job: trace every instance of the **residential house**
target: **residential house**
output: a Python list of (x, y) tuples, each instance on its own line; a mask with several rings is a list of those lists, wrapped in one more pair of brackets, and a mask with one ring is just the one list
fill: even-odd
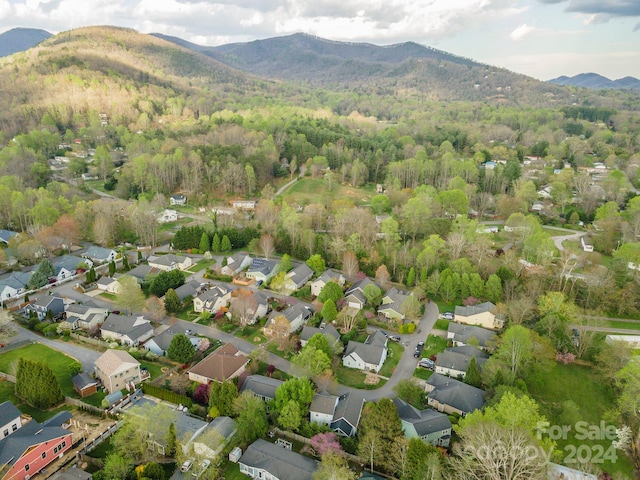
[(132, 346), (137, 346), (149, 339), (153, 336), (154, 331), (150, 321), (145, 319), (141, 316), (135, 317), (123, 315), (118, 315), (111, 313), (105, 320), (100, 329), (102, 338), (107, 341), (111, 341), (118, 342), (123, 345)]
[[(148, 350), (160, 356), (166, 355), (168, 349), (175, 335), (182, 334), (186, 335), (186, 331), (179, 323), (175, 323), (150, 339), (145, 343), (144, 347)], [(197, 348), (201, 338), (187, 335), (192, 345)]]
[(339, 333), (332, 324), (327, 324), (329, 325), (318, 327), (304, 326), (300, 334), (300, 338), (301, 344), (304, 347), (312, 336), (318, 333), (323, 335), (327, 340), (329, 346), (333, 349), (336, 344), (340, 341), (340, 335)]
[(343, 365), (350, 368), (354, 368), (365, 371), (370, 371), (379, 372), (387, 356), (387, 338), (381, 331), (377, 330), (374, 333), (369, 335), (364, 343), (349, 341), (345, 350), (343, 358)]
[(55, 295), (42, 295), (35, 300), (24, 308), (26, 317), (35, 314), (40, 321), (44, 320), (49, 312), (52, 318), (59, 318), (65, 311), (64, 299)]
[(345, 291), (345, 298), (347, 302), (347, 306), (353, 308), (360, 310), (366, 305), (367, 301), (366, 297), (364, 294), (364, 289), (369, 285), (373, 285), (379, 288), (377, 284), (367, 277), (355, 283)]
[(175, 194), (170, 197), (169, 201), (171, 206), (182, 205), (186, 205), (187, 201), (187, 197), (185, 195), (179, 194)]
[(420, 438), (424, 443), (436, 446), (449, 447), (452, 429), (452, 424), (447, 415), (434, 409), (419, 410), (396, 396), (393, 401), (397, 409), (401, 422), (403, 431), (407, 439), (416, 438)]
[(428, 404), (437, 410), (449, 414), (455, 413), (464, 416), (469, 413), (482, 408), (485, 403), (485, 392), (478, 388), (468, 385), (461, 381), (436, 373), (430, 376), (426, 383), (425, 389), (427, 393)]
[(181, 270), (186, 270), (194, 264), (190, 256), (181, 256), (173, 254), (165, 254), (167, 255), (153, 256), (148, 259), (148, 265), (162, 271), (170, 271), (178, 269)]
[(451, 348), (447, 348), (442, 352), (437, 355), (435, 363), (435, 372), (444, 375), (464, 379), (471, 358), (475, 358), (478, 366), (480, 370), (490, 356), (483, 351), (470, 345), (466, 345)]
[(82, 304), (69, 304), (65, 306), (66, 318), (60, 323), (67, 323), (72, 330), (80, 329), (87, 330), (92, 330), (100, 326), (104, 321), (108, 314), (107, 310), (103, 307), (100, 307), (91, 301), (89, 301)]
[(338, 403), (335, 410), (332, 421), (329, 427), (339, 435), (351, 437), (356, 435), (364, 403), (364, 398), (352, 393), (345, 393), (338, 398)]
[(179, 287), (174, 290), (180, 300), (183, 301), (188, 297), (193, 299), (204, 290), (201, 285), (197, 280), (192, 280), (185, 283)]
[(82, 256), (91, 260), (95, 264), (101, 264), (108, 263), (114, 261), (118, 258), (118, 253), (114, 249), (110, 249), (96, 246), (90, 246), (87, 250)]
[(176, 222), (178, 219), (178, 212), (175, 210), (170, 209), (166, 209), (158, 215), (157, 219), (158, 223), (167, 223)]
[(249, 290), (236, 290), (233, 294), (230, 302), (233, 315), (239, 318), (240, 322), (245, 325), (253, 325), (261, 318), (265, 317), (268, 313), (270, 308), (269, 301), (269, 296), (265, 293), (261, 291), (254, 292)]
[(593, 252), (594, 250), (594, 246), (589, 236), (585, 235), (583, 235), (580, 239), (580, 241), (581, 247), (584, 252)]
[(28, 290), (27, 286), (31, 277), (31, 273), (23, 272), (14, 272), (0, 280), (0, 300), (5, 300), (17, 297), (23, 294)]
[(313, 398), (309, 408), (310, 416), (310, 422), (316, 422), (316, 423), (329, 426), (333, 421), (339, 398), (338, 396), (324, 392), (322, 393), (316, 393)]
[[(237, 431), (237, 422), (227, 416), (219, 416), (208, 423), (204, 430), (197, 437), (186, 444), (183, 448), (187, 451), (192, 446), (195, 454), (202, 458), (214, 459), (230, 441)], [(210, 437), (206, 435), (208, 431), (216, 431), (215, 439), (217, 439), (215, 444), (210, 443)]]
[(275, 399), (275, 391), (283, 382), (281, 380), (261, 375), (249, 375), (244, 381), (238, 393), (242, 393), (245, 391), (250, 391), (257, 397), (266, 402)]
[(345, 282), (345, 278), (341, 273), (330, 270), (326, 270), (316, 279), (310, 284), (312, 296), (313, 295), (317, 297), (321, 291), (328, 282), (333, 281), (343, 286)]
[(26, 480), (44, 470), (48, 465), (62, 456), (72, 448), (72, 434), (67, 428), (72, 413), (66, 411), (62, 411), (44, 422), (40, 423), (34, 420), (28, 422), (0, 441), (0, 480)]
[(87, 373), (81, 372), (71, 378), (74, 390), (83, 398), (91, 395), (97, 392), (98, 382)]
[(384, 315), (387, 319), (395, 321), (402, 321), (405, 317), (402, 306), (406, 299), (408, 299), (411, 294), (411, 292), (398, 289), (396, 287), (392, 287), (382, 298), (382, 303), (378, 308), (378, 313)]
[(282, 480), (313, 480), (314, 474), (319, 466), (319, 462), (310, 458), (279, 446), (262, 439), (258, 439), (247, 448), (239, 461), (240, 473), (244, 474), (253, 479)]
[(153, 267), (146, 264), (140, 264), (135, 267), (127, 272), (127, 275), (133, 276), (137, 280), (139, 284), (142, 284), (148, 276), (153, 275), (157, 275), (161, 271), (158, 269)]
[(580, 470), (570, 468), (566, 466), (550, 462), (547, 464), (548, 472), (547, 480), (598, 480), (600, 477), (590, 473), (586, 473)]
[(253, 260), (249, 254), (243, 253), (237, 253), (232, 256), (227, 257), (227, 264), (221, 268), (221, 274), (224, 275), (233, 276), (237, 275), (245, 269), (249, 267)]
[(258, 201), (252, 200), (235, 200), (231, 202), (233, 208), (237, 209), (238, 210), (255, 210), (256, 205)]
[(302, 304), (288, 306), (283, 312), (273, 311), (269, 320), (264, 328), (264, 333), (267, 335), (272, 335), (276, 333), (271, 329), (276, 317), (280, 316), (284, 316), (289, 323), (289, 329), (288, 334), (293, 333), (302, 328), (305, 323), (311, 317), (312, 312)]
[(289, 272), (285, 275), (284, 288), (286, 291), (291, 292), (296, 291), (302, 288), (313, 276), (314, 272), (306, 263), (302, 263)]
[(193, 299), (194, 312), (199, 313), (206, 311), (215, 314), (222, 309), (227, 307), (231, 298), (231, 290), (223, 285), (215, 285), (210, 288)]
[(485, 328), (499, 328), (500, 323), (492, 312), (495, 306), (492, 302), (485, 302), (480, 304), (471, 306), (455, 306), (454, 318), (456, 322), (471, 325), (478, 325)]
[(53, 262), (54, 270), (55, 270), (54, 277), (58, 283), (71, 277), (75, 276), (79, 267), (84, 265), (84, 269), (89, 268), (94, 264), (90, 260), (71, 255), (65, 255), (60, 257)]
[(21, 417), (21, 413), (10, 401), (6, 401), (0, 404), (0, 440), (3, 439), (14, 432), (22, 426)]
[(4, 229), (0, 229), (0, 242), (8, 246), (9, 242), (14, 236), (18, 235), (18, 232), (8, 230)]
[(246, 277), (253, 279), (257, 282), (259, 281), (266, 282), (272, 278), (276, 274), (279, 264), (277, 261), (260, 258), (252, 259), (251, 265), (247, 268)]
[(119, 294), (120, 284), (117, 279), (122, 275), (116, 272), (113, 277), (107, 275), (103, 275), (95, 282), (98, 289), (105, 292), (114, 295)]
[(492, 349), (498, 337), (494, 331), (471, 325), (466, 325), (453, 322), (449, 322), (447, 334), (447, 339), (452, 340), (453, 345), (456, 346), (472, 345), (486, 351)]
[(142, 380), (142, 376), (139, 362), (126, 351), (120, 350), (109, 349), (102, 354), (95, 362), (95, 377), (99, 379), (110, 394), (117, 392), (125, 388), (130, 388), (134, 385), (139, 384)]
[(190, 369), (188, 372), (189, 380), (204, 384), (208, 384), (214, 381), (221, 382), (232, 379), (243, 373), (248, 362), (248, 357), (243, 354), (233, 345), (229, 343), (216, 350)]
[(75, 465), (67, 470), (61, 470), (53, 474), (49, 479), (52, 480), (90, 480), (94, 477), (92, 474), (85, 471)]

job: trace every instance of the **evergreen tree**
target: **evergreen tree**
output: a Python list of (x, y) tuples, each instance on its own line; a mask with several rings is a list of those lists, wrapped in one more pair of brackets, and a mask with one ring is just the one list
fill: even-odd
[(167, 445), (165, 449), (165, 455), (169, 457), (173, 457), (176, 453), (178, 441), (177, 443), (177, 436), (174, 422), (172, 422), (169, 427)]
[(183, 306), (182, 303), (174, 289), (169, 288), (164, 296), (164, 301), (165, 311), (168, 313), (177, 313), (181, 311)]
[(123, 270), (128, 271), (130, 270), (130, 267), (127, 254), (124, 252), (122, 257), (123, 269)]
[(16, 376), (15, 393), (18, 397), (23, 399), (31, 405), (39, 409), (47, 409), (61, 402), (64, 397), (58, 382), (51, 368), (47, 364), (22, 358), (19, 361)]
[(214, 382), (213, 381), (209, 395), (209, 407), (215, 407), (219, 415), (230, 416), (233, 412), (233, 402), (238, 396), (238, 391), (236, 385), (230, 381), (221, 382)]
[(55, 275), (55, 270), (52, 263), (49, 259), (44, 259), (40, 264), (37, 270), (31, 277), (28, 284), (28, 288), (33, 289), (37, 289), (47, 284), (50, 278)]
[(109, 262), (108, 269), (109, 276), (113, 276), (115, 274), (116, 270), (116, 265), (115, 261), (111, 260), (113, 261)]
[(195, 352), (195, 348), (189, 339), (185, 334), (175, 334), (172, 340), (167, 351), (167, 356), (172, 360), (183, 364), (188, 362), (192, 359)]
[(230, 252), (232, 249), (232, 244), (228, 236), (224, 235), (222, 238), (221, 243), (221, 251), (227, 253), (225, 252)]
[(501, 301), (502, 297), (502, 284), (500, 279), (497, 274), (493, 274), (489, 276), (485, 285), (485, 295), (488, 300), (495, 304)]
[(415, 283), (415, 279), (416, 275), (414, 267), (411, 267), (407, 275), (406, 284), (408, 287), (412, 287)]
[(476, 358), (472, 357), (469, 362), (465, 375), (464, 382), (469, 385), (480, 388), (482, 385), (481, 375), (478, 367)]
[(293, 266), (291, 260), (290, 256), (286, 253), (282, 255), (282, 256), (279, 267), (279, 272), (281, 272), (285, 273), (285, 274), (291, 270)]
[(324, 304), (321, 312), (322, 316), (327, 322), (331, 322), (336, 319), (338, 314), (337, 309), (335, 303), (332, 299), (328, 299)]
[(210, 242), (209, 237), (206, 232), (203, 232), (200, 241), (199, 245), (199, 249), (204, 252), (209, 251), (210, 247)]
[(216, 232), (213, 237), (211, 244), (211, 251), (214, 253), (220, 253), (221, 249), (221, 243), (220, 238), (217, 232)]

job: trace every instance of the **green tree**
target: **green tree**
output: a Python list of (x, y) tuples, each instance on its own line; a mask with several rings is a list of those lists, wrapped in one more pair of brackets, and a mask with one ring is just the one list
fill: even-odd
[(210, 240), (208, 234), (205, 232), (203, 232), (200, 241), (199, 245), (199, 249), (204, 252), (209, 251), (210, 249)]
[(299, 378), (290, 378), (278, 387), (275, 392), (275, 407), (278, 412), (282, 411), (282, 408), (290, 401), (295, 401), (299, 406), (303, 416), (304, 416), (308, 413), (308, 409), (315, 393), (313, 385), (309, 379), (304, 377)]
[(374, 437), (378, 440), (375, 442), (365, 442), (363, 446), (359, 446), (358, 453), (364, 458), (373, 458), (388, 471), (393, 471), (394, 455), (394, 446), (397, 438), (403, 436), (401, 421), (394, 403), (389, 398), (384, 398), (375, 402), (370, 402), (366, 403), (363, 409), (359, 429), (360, 440)]
[(232, 249), (232, 245), (230, 240), (228, 236), (224, 235), (222, 238), (221, 243), (221, 247), (220, 245), (221, 252), (230, 252)]
[(513, 381), (532, 358), (532, 343), (530, 330), (520, 325), (513, 325), (506, 330), (499, 342), (494, 358), (503, 362), (510, 371)]
[(410, 438), (407, 453), (407, 465), (405, 469), (405, 473), (400, 480), (441, 480), (443, 471), (439, 453), (435, 447), (426, 444), (420, 438)]
[(414, 381), (410, 379), (402, 379), (397, 385), (393, 387), (393, 391), (397, 394), (399, 398), (415, 407), (421, 410), (424, 406), (424, 389)]
[(344, 293), (342, 287), (338, 283), (333, 281), (330, 281), (325, 284), (317, 298), (319, 302), (323, 303), (330, 299), (335, 303), (344, 298)]
[(181, 286), (185, 283), (185, 274), (181, 271), (176, 269), (169, 271), (162, 271), (152, 279), (149, 288), (149, 293), (158, 297), (162, 297), (170, 289), (175, 289)]
[(410, 287), (414, 286), (415, 284), (416, 275), (415, 268), (412, 266), (407, 274), (406, 283), (407, 286)]
[(128, 257), (125, 250), (122, 255), (123, 270), (125, 271), (129, 271), (131, 268), (129, 264)]
[(136, 279), (129, 275), (123, 275), (116, 280), (118, 281), (117, 300), (118, 304), (124, 308), (128, 312), (137, 312), (142, 310), (145, 304), (145, 297)]
[(350, 469), (348, 464), (344, 457), (337, 453), (329, 451), (322, 455), (321, 462), (318, 468), (313, 475), (313, 480), (356, 480), (356, 473)]
[(285, 253), (284, 255), (283, 253), (279, 266), (279, 270), (277, 271), (281, 272), (285, 273), (285, 274), (291, 270), (293, 266), (289, 255)]
[(363, 293), (366, 299), (367, 299), (367, 303), (371, 305), (376, 306), (380, 303), (382, 296), (382, 290), (374, 284), (369, 284), (364, 287)]
[(307, 343), (303, 349), (310, 347), (312, 347), (325, 353), (329, 359), (333, 354), (332, 347), (329, 343), (328, 339), (321, 333), (315, 333), (307, 342)]
[[(635, 356), (615, 375), (617, 389), (621, 392), (616, 402), (615, 412), (618, 416), (622, 425), (622, 434), (618, 434), (618, 447), (626, 453), (632, 462), (636, 472), (640, 471), (640, 410), (638, 407), (638, 399), (640, 399), (640, 360)], [(619, 438), (626, 436), (628, 438)]]
[(480, 373), (476, 358), (472, 357), (470, 360), (465, 374), (464, 381), (466, 383), (469, 385), (480, 388), (482, 386), (482, 382)]
[(268, 424), (265, 403), (251, 392), (247, 391), (238, 396), (233, 403), (233, 409), (238, 426), (237, 437), (239, 443), (243, 445), (247, 445), (259, 438), (265, 436), (268, 430)]
[(172, 360), (183, 364), (190, 361), (195, 353), (195, 348), (189, 339), (184, 333), (174, 335), (167, 350), (167, 356)]
[(278, 424), (283, 428), (287, 430), (293, 431), (297, 431), (303, 419), (303, 416), (299, 404), (292, 400), (285, 404), (279, 412), (278, 419)]
[(379, 215), (390, 211), (390, 201), (388, 196), (379, 194), (371, 197), (371, 205), (372, 211), (375, 215)]
[(175, 426), (175, 422), (171, 422), (168, 432), (167, 445), (165, 449), (165, 455), (169, 457), (173, 457), (175, 456), (178, 444)]
[(324, 260), (320, 254), (315, 254), (307, 259), (306, 264), (314, 271), (316, 275), (322, 274), (326, 269), (326, 265)]
[(484, 290), (485, 296), (489, 301), (495, 304), (499, 303), (502, 298), (502, 284), (500, 278), (495, 274), (491, 274), (487, 280)]
[(116, 270), (116, 265), (115, 261), (112, 260), (108, 265), (108, 273), (111, 277), (115, 274)]
[(324, 304), (321, 312), (323, 319), (327, 321), (327, 322), (331, 322), (336, 319), (338, 314), (336, 305), (332, 299), (328, 299)]
[(44, 259), (40, 264), (37, 270), (31, 277), (28, 284), (28, 289), (37, 289), (47, 284), (50, 278), (55, 276), (55, 269), (53, 265), (49, 259)]
[(164, 301), (165, 311), (168, 313), (179, 313), (182, 309), (182, 302), (177, 294), (174, 289), (170, 288), (166, 293), (164, 297)]
[(221, 243), (220, 238), (217, 232), (216, 232), (213, 237), (211, 244), (211, 251), (214, 253), (220, 253), (221, 251)]
[(292, 360), (291, 363), (299, 369), (301, 375), (308, 377), (314, 377), (319, 375), (329, 369), (331, 365), (331, 357), (327, 355), (324, 351), (313, 346), (306, 345)]
[(127, 478), (134, 466), (133, 461), (125, 456), (122, 456), (116, 453), (110, 453), (105, 460), (103, 472), (106, 479), (111, 480)]
[(19, 358), (16, 374), (15, 395), (24, 400), (31, 405), (39, 409), (47, 409), (61, 402), (64, 398), (58, 381), (50, 367), (46, 364), (30, 360), (23, 358)]
[(211, 384), (211, 388), (209, 396), (209, 407), (215, 407), (220, 415), (228, 416), (233, 413), (233, 404), (238, 395), (238, 390), (235, 384), (230, 381), (226, 381), (222, 382), (214, 382)]

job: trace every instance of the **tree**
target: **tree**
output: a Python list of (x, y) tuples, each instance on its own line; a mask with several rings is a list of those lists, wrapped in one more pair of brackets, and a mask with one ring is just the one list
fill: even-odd
[(210, 249), (210, 240), (208, 234), (205, 232), (203, 232), (200, 241), (199, 245), (199, 249), (204, 252), (209, 251)]
[(265, 403), (251, 392), (247, 391), (238, 396), (233, 402), (233, 413), (237, 416), (236, 420), (238, 425), (237, 437), (240, 444), (247, 445), (259, 438), (265, 436), (268, 430), (268, 424)]
[(406, 317), (410, 319), (416, 319), (420, 316), (421, 304), (417, 297), (412, 293), (404, 300), (400, 307), (400, 311)]
[(424, 407), (424, 389), (414, 381), (410, 379), (402, 379), (397, 385), (393, 387), (393, 391), (397, 394), (399, 398), (417, 408), (420, 409)]
[(303, 419), (303, 416), (299, 405), (294, 401), (290, 401), (285, 404), (279, 412), (278, 417), (278, 424), (283, 428), (287, 430), (293, 431), (297, 431)]
[(350, 469), (347, 462), (344, 457), (334, 452), (326, 452), (322, 457), (320, 465), (313, 475), (313, 480), (356, 480), (356, 473)]
[(293, 266), (289, 255), (285, 253), (284, 255), (283, 253), (279, 266), (279, 272), (281, 272), (285, 273), (285, 274), (291, 270)]
[(50, 278), (55, 276), (55, 270), (53, 265), (49, 259), (44, 259), (40, 264), (37, 270), (31, 277), (28, 284), (28, 288), (34, 290), (39, 288), (47, 284)]
[(329, 369), (331, 365), (331, 357), (327, 355), (324, 351), (313, 346), (306, 345), (292, 360), (291, 363), (299, 369), (301, 375), (308, 377), (314, 377)]
[(357, 257), (354, 252), (350, 251), (345, 251), (342, 257), (342, 268), (347, 278), (351, 278), (355, 277), (359, 270), (359, 262)]
[(328, 281), (321, 290), (317, 298), (319, 302), (323, 303), (331, 299), (334, 303), (336, 303), (344, 297), (344, 293), (341, 286), (337, 282), (333, 281)]
[(306, 264), (314, 271), (316, 275), (322, 274), (326, 269), (326, 265), (324, 260), (321, 255), (315, 254), (307, 259)]
[(491, 274), (487, 280), (485, 287), (485, 297), (491, 302), (495, 304), (499, 303), (502, 298), (502, 284), (500, 278), (495, 274)]
[[(365, 440), (364, 445), (358, 449), (359, 454), (365, 458), (369, 458), (373, 464), (374, 459), (388, 471), (393, 471), (394, 447), (394, 443), (397, 438), (403, 436), (401, 422), (395, 405), (389, 398), (383, 398), (374, 403), (372, 402), (366, 403), (363, 409), (359, 431), (361, 441)], [(377, 441), (372, 441), (373, 436)]]
[(443, 468), (440, 459), (440, 455), (437, 450), (433, 446), (425, 444), (425, 442), (418, 438), (410, 438), (407, 453), (407, 459), (405, 473), (400, 480), (441, 480)]
[(0, 343), (4, 343), (7, 339), (15, 334), (15, 329), (13, 323), (13, 318), (10, 313), (6, 310), (0, 308)]
[(406, 283), (407, 286), (410, 287), (414, 286), (415, 284), (416, 275), (415, 268), (412, 266), (407, 274)]
[(516, 378), (523, 368), (532, 358), (532, 350), (531, 331), (520, 325), (515, 325), (508, 328), (500, 340), (497, 350), (494, 356), (497, 359), (503, 361), (510, 371), (512, 376), (512, 380)]
[(109, 262), (108, 267), (108, 273), (112, 278), (116, 271), (116, 264), (113, 260)]
[(382, 290), (374, 284), (367, 284), (363, 290), (363, 294), (367, 300), (367, 303), (371, 305), (376, 306), (380, 303), (382, 296)]
[(378, 267), (376, 271), (375, 276), (376, 281), (380, 284), (382, 288), (386, 288), (389, 284), (391, 278), (386, 265), (383, 264)]
[(41, 409), (47, 409), (61, 402), (64, 398), (59, 384), (53, 372), (49, 366), (43, 363), (22, 358), (20, 357), (16, 373), (15, 394), (22, 399), (34, 407)]
[(195, 353), (195, 348), (189, 339), (185, 334), (180, 333), (175, 335), (174, 335), (167, 350), (167, 355), (169, 359), (184, 364), (190, 361)]
[(165, 455), (169, 457), (173, 457), (176, 453), (176, 451), (178, 444), (175, 426), (175, 422), (171, 422), (168, 430), (167, 441), (167, 445), (165, 449)]
[(291, 401), (296, 402), (299, 406), (303, 416), (304, 416), (308, 413), (308, 409), (315, 393), (313, 385), (309, 379), (304, 377), (299, 378), (291, 378), (283, 383), (276, 389), (275, 396), (275, 408), (279, 413), (285, 405)]
[(466, 383), (469, 385), (480, 388), (482, 386), (482, 382), (480, 373), (476, 358), (472, 357), (470, 360), (465, 374), (464, 381)]
[(136, 279), (129, 275), (123, 275), (118, 278), (117, 303), (129, 312), (137, 312), (143, 309), (145, 304), (145, 297)]
[(221, 248), (220, 246), (221, 252), (227, 253), (225, 252), (230, 252), (232, 249), (232, 245), (230, 240), (228, 236), (226, 235), (225, 234), (222, 238), (221, 243)]
[[(220, 253), (221, 249), (221, 245), (220, 238), (217, 232), (215, 232), (211, 244), (211, 251), (214, 253)], [(205, 234), (205, 232), (202, 233)]]
[(278, 347), (282, 352), (285, 348), (288, 341), (289, 336), (290, 332), (290, 323), (284, 315), (279, 315), (273, 318), (265, 329), (265, 333), (274, 338), (278, 341)]
[(166, 293), (164, 297), (164, 306), (167, 313), (179, 313), (182, 309), (182, 302), (178, 296), (174, 289), (170, 288)]
[(328, 299), (324, 304), (321, 312), (323, 319), (328, 322), (332, 322), (336, 319), (338, 314), (336, 306), (332, 299)]
[(640, 361), (637, 357), (633, 357), (616, 375), (616, 385), (621, 393), (616, 402), (616, 411), (623, 426), (621, 430), (627, 430), (627, 439), (621, 439), (620, 433), (617, 446), (627, 454), (631, 460), (633, 464), (635, 472), (640, 472), (640, 410), (638, 407), (638, 400), (640, 397)]
[(185, 277), (183, 271), (177, 270), (165, 271), (161, 272), (153, 278), (149, 287), (149, 293), (158, 297), (162, 297), (170, 289), (176, 289), (185, 283)]
[(332, 346), (329, 343), (328, 339), (321, 333), (316, 333), (309, 339), (303, 349), (310, 347), (312, 347), (325, 353), (329, 359), (333, 354)]
[(103, 471), (106, 479), (122, 479), (127, 478), (132, 469), (134, 464), (131, 459), (116, 453), (111, 453), (106, 457)]
[(317, 456), (322, 456), (326, 453), (330, 453), (339, 454), (343, 453), (342, 447), (339, 441), (337, 434), (334, 432), (325, 432), (314, 435), (311, 439), (310, 445)]
[(233, 413), (233, 404), (238, 395), (238, 390), (235, 384), (229, 381), (221, 382), (212, 382), (209, 398), (209, 407), (215, 407), (219, 413), (219, 415), (228, 416)]
[(145, 305), (144, 309), (145, 315), (149, 316), (152, 320), (157, 321), (161, 320), (166, 315), (166, 311), (164, 302), (155, 296), (151, 296), (145, 301)]
[(273, 239), (271, 235), (267, 234), (264, 234), (260, 237), (259, 246), (263, 256), (268, 260), (269, 260), (275, 249)]

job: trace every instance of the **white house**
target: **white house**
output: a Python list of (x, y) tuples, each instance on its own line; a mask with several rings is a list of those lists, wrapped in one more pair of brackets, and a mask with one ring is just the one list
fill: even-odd
[(178, 219), (178, 212), (175, 210), (169, 209), (165, 209), (164, 211), (160, 213), (157, 219), (159, 223), (167, 223), (176, 222)]
[(181, 256), (173, 254), (167, 254), (165, 255), (155, 256), (148, 258), (148, 265), (153, 268), (164, 271), (170, 271), (178, 269), (181, 270), (185, 270), (193, 265), (192, 259), (188, 256)]
[(206, 311), (214, 314), (223, 308), (227, 307), (231, 298), (231, 290), (222, 285), (215, 285), (193, 299), (194, 312), (199, 313)]
[(227, 257), (227, 264), (221, 268), (221, 273), (224, 275), (234, 276), (238, 274), (245, 269), (249, 267), (253, 260), (250, 255), (243, 253), (237, 253), (232, 256)]
[(377, 330), (373, 334), (369, 335), (364, 343), (349, 341), (345, 350), (343, 358), (343, 365), (347, 367), (367, 371), (379, 372), (387, 356), (387, 338), (381, 331)]
[(330, 270), (326, 270), (315, 280), (310, 284), (312, 296), (313, 295), (317, 297), (320, 293), (322, 289), (329, 281), (334, 281), (340, 285), (343, 286), (345, 282), (344, 276), (340, 273)]
[(101, 327), (101, 334), (102, 338), (108, 341), (113, 341), (121, 343), (122, 345), (137, 346), (152, 337), (154, 332), (153, 327), (149, 320), (144, 319), (142, 316), (136, 317), (121, 315), (110, 314), (105, 320)]
[(171, 206), (180, 205), (185, 205), (187, 202), (187, 198), (185, 195), (179, 194), (175, 194), (170, 197), (169, 201)]
[(333, 420), (335, 411), (337, 407), (339, 398), (338, 396), (325, 393), (316, 393), (314, 396), (309, 408), (310, 416), (310, 421), (329, 426)]
[(288, 307), (288, 308), (281, 312), (274, 311), (264, 328), (265, 335), (270, 335), (274, 334), (271, 328), (276, 317), (280, 316), (284, 316), (289, 323), (289, 328), (288, 335), (302, 328), (311, 315), (311, 312), (301, 304), (297, 304)]
[(278, 266), (278, 262), (261, 258), (257, 258), (253, 260), (246, 273), (246, 278), (251, 278), (257, 281), (261, 281), (266, 282), (274, 276), (277, 270)]
[(110, 262), (116, 260), (118, 257), (118, 253), (114, 249), (110, 249), (96, 246), (90, 246), (87, 250), (82, 256), (87, 258), (91, 260), (96, 264), (101, 264)]

